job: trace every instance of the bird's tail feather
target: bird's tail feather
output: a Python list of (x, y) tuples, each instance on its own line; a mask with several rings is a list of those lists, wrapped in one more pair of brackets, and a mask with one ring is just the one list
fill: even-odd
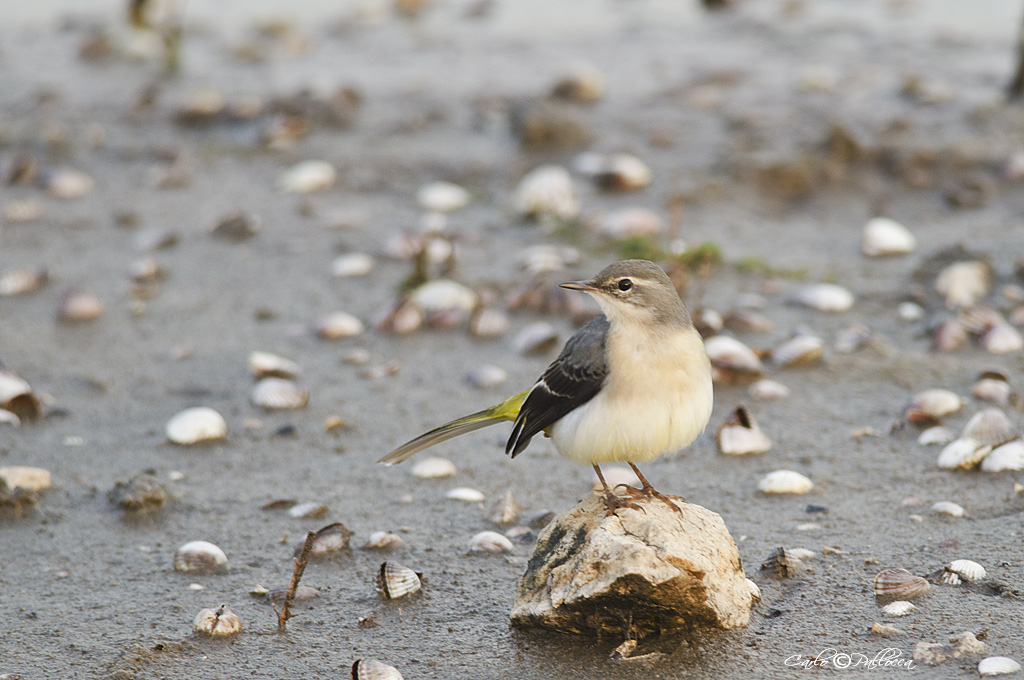
[(514, 421), (529, 389), (489, 408), (460, 418), (438, 427), (407, 442), (382, 458), (378, 462), (390, 465), (399, 463), (423, 450), (458, 436), (504, 421)]

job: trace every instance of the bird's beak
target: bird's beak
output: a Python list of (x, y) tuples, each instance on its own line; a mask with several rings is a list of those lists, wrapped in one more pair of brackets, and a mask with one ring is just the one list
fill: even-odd
[(572, 281), (570, 282), (566, 282), (559, 284), (560, 287), (568, 289), (586, 291), (593, 291), (597, 290), (591, 283), (590, 281)]

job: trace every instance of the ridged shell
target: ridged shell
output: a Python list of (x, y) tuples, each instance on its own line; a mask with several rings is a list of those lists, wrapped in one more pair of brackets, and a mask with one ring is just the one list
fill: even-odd
[(813, 484), (809, 478), (797, 472), (789, 470), (779, 470), (770, 473), (760, 480), (757, 487), (764, 494), (805, 494), (813, 488)]
[(515, 208), (518, 213), (528, 217), (537, 218), (548, 216), (567, 221), (575, 219), (580, 213), (581, 203), (568, 171), (559, 166), (548, 165), (538, 167), (522, 178), (515, 192)]
[(880, 608), (883, 615), (890, 617), (900, 617), (908, 615), (912, 610), (916, 608), (911, 602), (904, 600), (896, 600)]
[(395, 599), (415, 593), (421, 589), (421, 579), (419, 574), (411, 569), (396, 562), (385, 561), (380, 565), (378, 576), (379, 585), (382, 593), (386, 599)]
[(1024, 346), (1024, 336), (1016, 329), (1008, 324), (1002, 323), (991, 327), (982, 337), (980, 341), (985, 350), (992, 354), (1005, 354), (1020, 351)]
[(962, 578), (957, 574), (948, 570), (944, 570), (938, 580), (938, 582), (944, 585), (954, 586), (958, 586), (962, 584)]
[(291, 360), (272, 353), (260, 351), (252, 351), (248, 358), (248, 366), (250, 373), (259, 378), (269, 377), (286, 378), (295, 378), (301, 373), (301, 369), (297, 363)]
[(906, 227), (892, 219), (879, 217), (868, 221), (864, 228), (862, 236), (862, 252), (869, 257), (874, 257), (905, 254), (913, 251), (916, 246), (916, 240), (914, 236)]
[(396, 668), (375, 659), (369, 658), (356, 660), (352, 666), (351, 675), (352, 680), (403, 680), (403, 676)]
[(983, 445), (998, 446), (1017, 438), (1020, 433), (1004, 412), (996, 408), (987, 408), (972, 416), (965, 426), (961, 434), (961, 438), (971, 438)]
[(201, 633), (213, 636), (227, 636), (239, 633), (242, 629), (242, 623), (240, 618), (235, 612), (225, 605), (221, 605), (218, 609), (207, 608), (200, 611), (194, 619), (193, 626), (195, 631)]
[(769, 379), (763, 379), (756, 382), (749, 387), (747, 391), (750, 397), (757, 400), (762, 401), (776, 400), (786, 398), (790, 396), (790, 391), (788, 387), (776, 381)]
[(721, 453), (729, 455), (741, 455), (763, 453), (769, 451), (772, 447), (772, 443), (769, 438), (761, 429), (745, 407), (740, 406), (735, 409), (721, 426), (716, 430), (716, 442)]
[(395, 549), (407, 546), (407, 542), (398, 535), (391, 532), (381, 531), (372, 532), (363, 546), (364, 549)]
[(921, 432), (917, 441), (919, 445), (927, 446), (930, 445), (945, 445), (950, 443), (958, 438), (957, 432), (951, 428), (943, 426), (934, 426)]
[(484, 531), (478, 533), (471, 538), (469, 542), (469, 552), (485, 552), (490, 553), (509, 552), (513, 550), (513, 545), (509, 539), (503, 535), (493, 531)]
[(422, 185), (417, 192), (417, 201), (421, 208), (429, 211), (440, 212), (451, 212), (465, 207), (470, 199), (470, 193), (460, 185), (444, 181), (436, 181)]
[(995, 472), (1024, 470), (1024, 441), (1014, 440), (992, 450), (981, 462), (981, 470), (987, 472)]
[[(315, 533), (311, 550), (311, 556), (321, 556), (347, 549), (353, 532), (342, 523), (336, 522), (323, 527)], [(304, 539), (294, 547), (294, 555), (298, 556), (304, 548)]]
[(984, 567), (975, 561), (964, 559), (959, 559), (951, 562), (947, 569), (952, 572), (957, 574), (963, 579), (967, 581), (978, 581), (985, 578), (987, 573)]
[(904, 600), (916, 598), (928, 592), (932, 588), (926, 579), (914, 575), (906, 569), (897, 568), (883, 570), (877, 574), (874, 580), (874, 594), (880, 598), (893, 598)]
[(303, 407), (308, 403), (309, 395), (308, 391), (301, 387), (293, 381), (281, 378), (269, 377), (260, 380), (255, 386), (250, 399), (254, 405), (267, 409), (295, 409)]
[(779, 547), (771, 553), (767, 559), (760, 565), (760, 570), (767, 572), (780, 578), (787, 578), (791, 576), (792, 568), (797, 565), (791, 563), (786, 551), (783, 547)]
[(35, 291), (43, 285), (48, 279), (48, 273), (45, 268), (39, 267), (37, 268), (25, 268), (8, 270), (0, 274), (0, 297), (15, 296)]
[(516, 520), (522, 510), (522, 505), (516, 501), (511, 491), (507, 492), (495, 500), (487, 511), (487, 518), (492, 522), (503, 525), (510, 524)]
[(428, 457), (419, 461), (412, 467), (410, 471), (413, 476), (424, 479), (431, 479), (448, 477), (453, 476), (457, 473), (457, 469), (454, 463), (447, 459), (439, 457)]
[(365, 276), (371, 273), (375, 266), (375, 261), (373, 257), (365, 253), (354, 252), (344, 254), (337, 257), (331, 262), (331, 272), (334, 277), (343, 278), (353, 278)]
[(222, 549), (215, 544), (205, 541), (192, 541), (181, 546), (174, 554), (173, 563), (175, 569), (179, 571), (210, 571), (215, 570), (227, 564), (228, 558)]
[(989, 267), (985, 263), (977, 261), (964, 261), (951, 264), (941, 271), (936, 279), (935, 290), (946, 298), (946, 306), (951, 309), (970, 306), (989, 293), (991, 282), (991, 273)]
[(789, 299), (793, 302), (823, 312), (844, 312), (853, 306), (855, 299), (852, 293), (844, 287), (834, 284), (821, 283), (804, 287), (795, 292)]
[(336, 339), (354, 337), (362, 334), (366, 330), (363, 322), (351, 314), (339, 311), (328, 314), (318, 322), (316, 332), (323, 339)]
[(755, 352), (742, 342), (730, 336), (724, 335), (717, 335), (705, 340), (705, 348), (713, 366), (731, 373), (737, 373), (753, 375), (760, 375), (764, 373), (765, 369), (763, 364)]
[(784, 342), (773, 350), (771, 355), (774, 363), (781, 367), (804, 365), (817, 361), (823, 356), (824, 344), (821, 338), (808, 334), (799, 334)]
[(73, 322), (93, 320), (101, 316), (104, 311), (104, 305), (94, 293), (84, 290), (68, 290), (61, 295), (58, 301), (58, 308), (57, 315), (59, 319)]
[(962, 409), (963, 401), (958, 395), (948, 390), (936, 388), (925, 390), (913, 396), (905, 411), (905, 416), (908, 421), (915, 422), (930, 422)]
[(983, 658), (979, 663), (977, 669), (980, 676), (992, 676), (1012, 674), (1020, 671), (1022, 667), (1020, 663), (1009, 657), (999, 656)]
[(930, 509), (932, 513), (949, 515), (953, 517), (963, 517), (965, 514), (965, 509), (959, 504), (949, 501), (940, 501), (933, 504)]
[(288, 193), (311, 193), (329, 187), (335, 182), (336, 172), (333, 166), (324, 161), (316, 160), (307, 160), (299, 163), (282, 173), (277, 182), (278, 188), (282, 191)]
[(447, 499), (473, 503), (482, 503), (486, 498), (485, 494), (479, 490), (468, 487), (457, 487), (449, 491), (444, 495)]
[(938, 458), (937, 463), (940, 468), (947, 469), (971, 469), (979, 464), (989, 453), (993, 448), (989, 445), (983, 445), (974, 439), (962, 437), (951, 442), (944, 447)]
[(165, 434), (170, 442), (181, 445), (192, 445), (200, 442), (223, 439), (227, 433), (227, 425), (222, 416), (212, 408), (204, 407), (193, 407), (179, 412), (168, 421), (165, 428)]

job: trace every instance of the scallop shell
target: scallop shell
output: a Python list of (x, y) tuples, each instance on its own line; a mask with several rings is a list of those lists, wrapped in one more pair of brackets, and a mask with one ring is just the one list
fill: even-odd
[(281, 378), (269, 377), (260, 380), (255, 386), (251, 395), (251, 401), (254, 405), (267, 409), (295, 409), (303, 407), (308, 403), (309, 396), (308, 391), (301, 387), (293, 381)]
[(581, 203), (568, 171), (559, 166), (548, 165), (538, 167), (522, 178), (515, 192), (515, 209), (519, 214), (533, 218), (538, 218), (548, 216), (567, 221), (574, 220), (580, 213)]
[(452, 500), (456, 500), (464, 502), (477, 503), (483, 502), (486, 498), (485, 494), (479, 490), (468, 487), (458, 487), (446, 492), (445, 497)]
[(868, 221), (864, 228), (862, 236), (862, 251), (866, 256), (873, 257), (904, 254), (912, 252), (916, 246), (916, 240), (914, 236), (906, 227), (892, 219), (879, 217)]
[(253, 351), (248, 358), (248, 366), (250, 373), (259, 378), (269, 377), (286, 378), (295, 378), (301, 373), (301, 369), (297, 363), (291, 360), (269, 352)]
[(908, 615), (912, 610), (916, 608), (911, 602), (904, 600), (896, 600), (880, 608), (883, 615), (890, 617), (900, 617)]
[(945, 445), (950, 443), (957, 439), (957, 432), (951, 428), (943, 426), (934, 426), (921, 432), (917, 440), (918, 444), (923, 446), (934, 445)]
[(50, 488), (52, 484), (52, 475), (47, 469), (27, 466), (5, 466), (0, 468), (0, 479), (8, 490), (20, 489), (32, 493), (42, 491)]
[(989, 329), (982, 337), (980, 341), (985, 350), (992, 354), (1005, 354), (1020, 351), (1024, 346), (1024, 336), (1013, 327), (1006, 323), (1000, 323)]
[(733, 337), (725, 335), (717, 335), (705, 340), (705, 348), (713, 366), (730, 374), (762, 375), (766, 369), (755, 352), (746, 345)]
[(16, 296), (33, 292), (42, 286), (48, 280), (48, 271), (44, 268), (38, 267), (36, 268), (25, 268), (8, 270), (0, 274), (0, 297)]
[(178, 548), (173, 557), (174, 568), (179, 571), (210, 571), (215, 570), (227, 564), (228, 558), (222, 549), (215, 544), (205, 541), (191, 541)]
[(760, 480), (757, 487), (764, 494), (805, 494), (813, 488), (813, 484), (809, 478), (797, 472), (789, 470), (779, 470), (770, 473)]
[(419, 461), (412, 467), (410, 471), (413, 476), (425, 479), (429, 479), (449, 477), (455, 475), (457, 471), (455, 464), (451, 461), (447, 459), (439, 457), (428, 457)]
[(989, 445), (982, 445), (976, 439), (962, 437), (951, 442), (943, 448), (936, 463), (942, 469), (971, 469), (979, 464), (989, 453), (993, 448)]
[(467, 374), (467, 380), (469, 384), (478, 389), (490, 389), (504, 384), (508, 378), (507, 372), (501, 368), (493, 365), (485, 364), (474, 369)]
[(817, 361), (823, 356), (824, 344), (822, 339), (816, 336), (808, 334), (799, 334), (781, 344), (773, 350), (771, 356), (774, 363), (781, 367), (804, 365)]
[(989, 293), (991, 285), (991, 271), (987, 264), (979, 261), (964, 261), (950, 264), (938, 274), (935, 284), (935, 288), (937, 292), (945, 297), (947, 307), (951, 309), (970, 306)]
[(485, 552), (490, 553), (509, 552), (513, 550), (513, 545), (509, 539), (503, 535), (493, 531), (483, 531), (473, 536), (469, 542), (469, 552)]
[(212, 408), (204, 407), (193, 407), (179, 412), (168, 421), (165, 428), (165, 434), (170, 442), (181, 445), (190, 445), (205, 441), (224, 439), (227, 433), (227, 425), (222, 416)]
[(395, 549), (404, 547), (407, 545), (406, 541), (396, 534), (384, 531), (372, 532), (363, 546), (364, 549)]
[(791, 563), (787, 551), (782, 547), (778, 547), (761, 565), (759, 570), (769, 572), (774, 575), (781, 578), (788, 578), (791, 574), (791, 568), (797, 565)]
[(92, 320), (102, 315), (104, 311), (104, 305), (94, 293), (84, 290), (68, 290), (59, 297), (57, 315), (59, 319), (72, 322)]
[(395, 599), (415, 593), (421, 589), (421, 575), (411, 569), (396, 562), (385, 561), (379, 567), (378, 580), (381, 591), (386, 599)]
[(351, 676), (352, 680), (403, 680), (401, 673), (394, 667), (372, 658), (366, 658), (355, 661), (351, 670)]
[(793, 294), (790, 299), (793, 302), (822, 312), (840, 312), (848, 310), (853, 306), (855, 299), (852, 293), (844, 287), (834, 284), (821, 283), (804, 287)]
[(765, 401), (783, 399), (789, 397), (790, 391), (788, 387), (776, 381), (769, 379), (763, 379), (756, 382), (749, 387), (747, 391), (748, 395), (752, 398), (761, 401)]
[(977, 670), (980, 676), (991, 676), (1012, 674), (1020, 671), (1022, 667), (1020, 663), (1010, 657), (998, 656), (983, 658), (978, 664)]
[(196, 632), (214, 636), (228, 636), (238, 634), (242, 629), (242, 623), (240, 617), (231, 609), (224, 604), (216, 609), (210, 608), (202, 609), (194, 619), (193, 626)]
[(976, 440), (983, 445), (998, 446), (1017, 438), (1020, 433), (1002, 410), (995, 408), (987, 408), (974, 415), (966, 424), (961, 434), (961, 438), (970, 438)]
[(965, 514), (965, 509), (960, 505), (950, 501), (940, 501), (933, 504), (930, 509), (933, 514), (945, 514), (954, 517), (963, 517)]
[(522, 505), (516, 501), (511, 491), (507, 491), (492, 504), (488, 510), (487, 517), (493, 523), (504, 525), (510, 524), (516, 520), (522, 510)]
[(311, 193), (331, 186), (336, 178), (336, 172), (333, 166), (325, 161), (315, 160), (308, 160), (296, 164), (280, 176), (277, 183), (279, 190), (288, 193)]
[(905, 411), (905, 418), (912, 422), (929, 422), (960, 410), (963, 404), (962, 399), (956, 394), (948, 390), (935, 388), (923, 391), (917, 394), (912, 398)]
[(877, 574), (874, 580), (874, 594), (880, 598), (893, 598), (904, 600), (916, 598), (928, 592), (932, 588), (926, 579), (914, 575), (906, 569), (896, 568), (883, 570)]
[(593, 227), (594, 231), (600, 235), (615, 240), (621, 240), (633, 237), (644, 236), (657, 236), (665, 230), (665, 223), (661, 216), (647, 208), (624, 208), (607, 214), (597, 220)]
[(341, 255), (335, 258), (331, 265), (331, 272), (334, 277), (345, 278), (352, 278), (365, 276), (372, 272), (375, 266), (375, 261), (373, 257), (365, 253), (354, 252)]
[[(343, 550), (348, 548), (353, 532), (342, 523), (336, 522), (323, 527), (315, 533), (310, 554), (318, 557)], [(305, 538), (296, 545), (294, 552), (295, 556), (299, 556), (304, 546)]]
[(947, 570), (957, 574), (963, 579), (967, 581), (978, 581), (985, 578), (987, 573), (984, 567), (975, 561), (963, 559), (959, 559), (951, 562)]
[(1010, 470), (1024, 470), (1024, 441), (1015, 440), (995, 448), (982, 460), (980, 470), (987, 472), (998, 472)]
[(328, 314), (318, 322), (316, 331), (318, 336), (325, 339), (336, 339), (354, 337), (362, 334), (366, 330), (363, 322), (349, 313), (339, 311)]
[(772, 442), (761, 429), (745, 407), (739, 405), (716, 431), (716, 442), (721, 453), (729, 455), (741, 455), (763, 453), (772, 449)]
[(417, 192), (417, 203), (425, 210), (444, 213), (454, 211), (465, 207), (470, 199), (470, 193), (460, 185), (444, 181), (435, 181), (421, 186)]

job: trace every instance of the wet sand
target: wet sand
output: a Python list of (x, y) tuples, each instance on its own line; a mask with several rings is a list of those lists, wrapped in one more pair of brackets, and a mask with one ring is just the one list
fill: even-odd
[[(60, 202), (33, 185), (3, 187), (2, 200), (42, 197), (47, 214), (35, 224), (0, 224), (0, 269), (44, 264), (55, 280), (31, 295), (0, 299), (0, 359), (46, 397), (45, 418), (17, 429), (0, 425), (0, 465), (35, 465), (53, 471), (55, 486), (34, 510), (0, 522), (0, 672), (30, 677), (345, 677), (353, 660), (369, 655), (396, 665), (406, 678), (558, 678), (795, 677), (785, 660), (830, 649), (869, 657), (893, 647), (907, 659), (915, 643), (983, 629), (990, 654), (1023, 658), (1024, 547), (1022, 473), (952, 472), (936, 468), (937, 448), (918, 446), (914, 426), (890, 431), (913, 392), (935, 386), (966, 395), (980, 370), (1000, 369), (1021, 389), (1022, 352), (991, 356), (975, 344), (945, 355), (931, 352), (925, 321), (901, 321), (895, 307), (913, 293), (913, 271), (932, 254), (958, 244), (989, 257), (999, 280), (989, 302), (1008, 306), (999, 292), (1024, 254), (1024, 193), (1003, 166), (1024, 148), (1024, 114), (1003, 102), (1020, 7), (994, 0), (968, 13), (956, 3), (753, 3), (713, 15), (672, 2), (564, 3), (556, 12), (540, 2), (497, 1), (484, 17), (467, 17), (468, 3), (443, 1), (412, 22), (383, 11), (371, 24), (355, 19), (356, 3), (285, 17), (307, 51), (281, 38), (253, 38), (256, 22), (278, 16), (271, 7), (191, 8), (180, 76), (162, 80), (158, 60), (81, 61), (77, 52), (95, 25), (124, 40), (120, 7), (41, 3), (0, 21), (0, 162), (28, 150), (45, 170), (67, 165), (91, 174), (97, 186), (88, 197)], [(774, 332), (738, 336), (754, 347), (772, 347), (803, 323), (827, 340), (824, 363), (769, 372), (793, 392), (785, 401), (751, 403), (744, 384), (718, 386), (711, 427), (689, 450), (643, 468), (657, 487), (722, 514), (763, 597), (746, 629), (665, 643), (657, 660), (614, 663), (607, 657), (620, 640), (595, 641), (509, 630), (508, 614), (532, 544), (519, 542), (510, 556), (469, 556), (468, 538), (492, 526), (479, 507), (443, 497), (453, 486), (473, 486), (493, 498), (511, 489), (529, 517), (570, 507), (590, 489), (592, 471), (562, 459), (541, 439), (513, 462), (501, 455), (507, 428), (497, 426), (438, 448), (459, 467), (455, 478), (425, 481), (373, 462), (391, 448), (427, 429), (530, 385), (556, 353), (524, 357), (513, 350), (514, 333), (536, 319), (550, 320), (566, 339), (573, 329), (566, 319), (516, 312), (506, 337), (478, 340), (461, 328), (395, 336), (372, 330), (355, 339), (326, 342), (311, 331), (322, 314), (344, 309), (371, 325), (411, 268), (380, 255), (387, 236), (420, 226), (415, 190), (431, 179), (455, 180), (474, 194), (468, 207), (449, 216), (449, 230), (458, 236), (457, 280), (507, 291), (525, 277), (516, 256), (531, 244), (571, 241), (583, 255), (562, 279), (586, 277), (617, 258), (616, 249), (587, 232), (549, 234), (511, 211), (511, 193), (524, 172), (546, 161), (567, 165), (584, 148), (632, 151), (653, 167), (653, 185), (634, 194), (601, 193), (577, 176), (585, 214), (638, 205), (666, 215), (672, 195), (684, 196), (679, 236), (690, 244), (715, 241), (729, 264), (756, 257), (761, 273), (726, 264), (709, 279), (703, 304), (727, 312), (739, 293), (765, 291)], [(288, 150), (265, 150), (254, 122), (181, 127), (173, 114), (191, 91), (214, 86), (231, 101), (291, 95), (308, 86), (358, 89), (363, 100), (346, 129), (317, 126)], [(567, 66), (589, 60), (607, 77), (607, 97), (573, 114), (593, 133), (590, 147), (523, 149), (508, 127), (508, 110), (520, 99), (543, 96)], [(282, 587), (291, 575), (291, 550), (304, 532), (340, 520), (356, 533), (351, 552), (310, 565), (302, 582), (322, 590), (279, 635), (272, 607), (247, 594), (255, 586)], [(936, 587), (907, 618), (883, 620), (870, 587), (875, 573), (890, 566), (927, 574), (960, 557), (986, 566), (987, 583), (973, 588)], [(300, 363), (311, 403), (297, 412), (266, 412), (251, 405), (246, 358), (252, 350), (274, 351)], [(227, 441), (191, 449), (166, 444), (162, 427), (175, 412), (193, 405), (213, 406), (229, 421)], [(717, 453), (711, 432), (739, 403), (746, 403), (775, 444), (767, 454), (732, 458)], [(142, 519), (122, 516), (105, 498), (114, 483), (151, 468), (176, 499)], [(916, 233), (919, 248), (906, 257), (870, 261), (859, 252), (861, 227), (875, 214), (889, 214)], [(845, 285), (858, 296), (850, 312), (825, 314), (785, 304), (801, 281), (765, 275), (767, 268)], [(302, 198), (274, 190), (280, 172), (311, 157), (330, 161), (340, 172), (334, 187)], [(390, 557), (425, 573), (423, 595), (407, 602), (383, 602), (373, 588), (376, 569)], [(174, 548), (200, 538), (221, 545), (231, 561), (225, 573), (194, 576), (172, 570)], [(228, 602), (244, 621), (245, 633), (226, 641), (194, 638), (190, 622), (201, 608)], [(58, 295), (73, 286), (93, 290), (107, 306), (101, 319), (74, 325), (54, 321)], [(130, 295), (129, 265), (149, 253), (169, 271), (156, 297), (139, 302)], [(808, 496), (768, 497), (755, 490), (764, 473), (788, 467), (816, 482)], [(757, 568), (779, 546), (808, 548), (818, 554), (790, 579), (776, 580)], [(237, 245), (208, 235), (215, 220), (239, 209), (260, 217), (261, 232)], [(331, 277), (332, 258), (348, 249), (378, 255), (373, 273), (353, 280)], [(833, 349), (838, 332), (854, 323), (867, 324), (881, 339), (877, 346), (844, 356)], [(327, 517), (301, 521), (260, 507), (280, 497), (327, 503)], [(488, 362), (509, 373), (506, 385), (484, 392), (466, 385), (466, 372)], [(387, 556), (359, 549), (371, 531), (398, 530), (410, 545)], [(154, 187), (171, 149), (185, 158), (186, 186)], [(368, 349), (371, 368), (401, 362), (397, 374), (374, 378), (341, 360), (355, 348)], [(976, 677), (976, 658), (916, 671), (923, 677)], [(835, 124), (858, 140), (855, 154), (836, 160), (827, 141)], [(138, 240), (159, 229), (179, 232), (176, 246), (140, 253)], [(928, 514), (928, 506), (945, 499), (966, 507), (963, 519)], [(230, 55), (243, 42), (257, 43), (265, 59), (247, 64)], [(965, 409), (947, 420), (957, 429), (982, 405), (968, 396)], [(330, 229), (338, 211), (357, 217), (356, 229)], [(150, 82), (160, 93), (147, 110), (134, 106)], [(846, 671), (853, 678), (903, 673), (862, 667)], [(896, 638), (869, 633), (876, 621), (899, 627)], [(343, 417), (347, 429), (323, 431), (330, 415)], [(942, 311), (937, 296), (928, 294), (928, 316)], [(959, 208), (948, 199), (966, 195), (978, 204)], [(137, 226), (117, 226), (115, 217), (128, 212)]]

